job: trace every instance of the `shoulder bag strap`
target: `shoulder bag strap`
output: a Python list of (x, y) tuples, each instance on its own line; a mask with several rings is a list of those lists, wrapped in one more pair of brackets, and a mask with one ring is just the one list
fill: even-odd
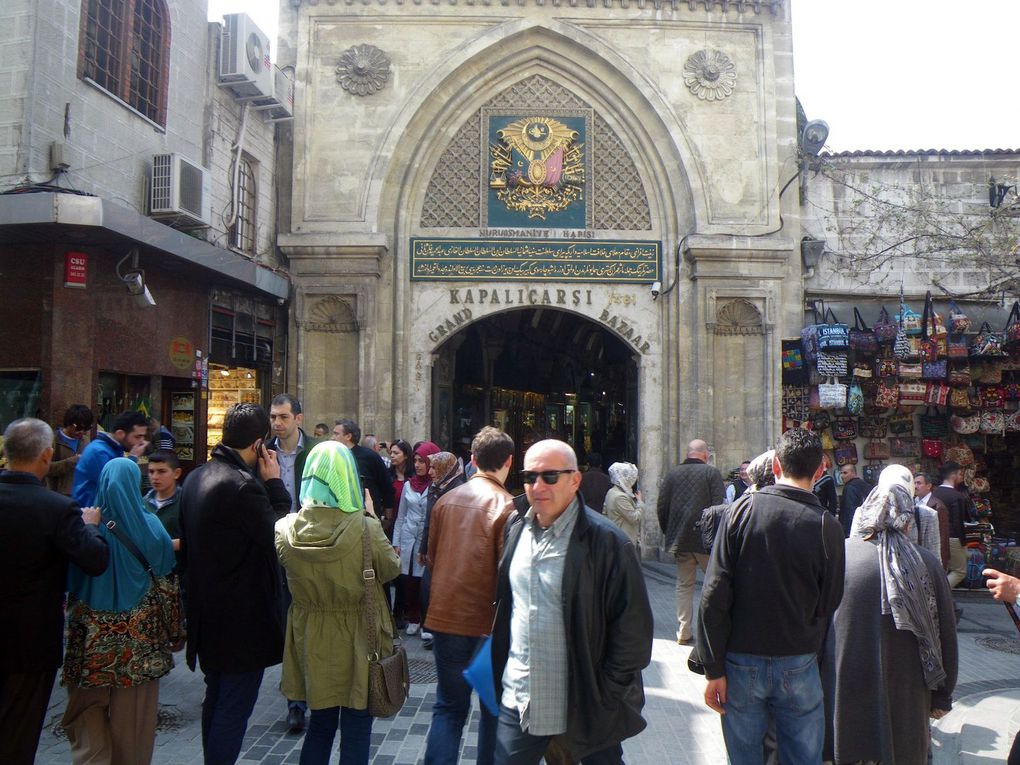
[(121, 530), (114, 520), (107, 521), (106, 526), (116, 537), (127, 550), (137, 559), (144, 569), (151, 577), (155, 576), (153, 569), (141, 551), (130, 538), (126, 533)]
[(1015, 321), (1020, 321), (1020, 301), (1014, 303), (1012, 307), (1006, 323), (1002, 332), (1006, 332)]
[(933, 309), (931, 292), (929, 290), (926, 294), (922, 317), (922, 340), (926, 342), (929, 338), (928, 328), (929, 322), (933, 320), (932, 314), (934, 313)]
[(870, 331), (870, 329), (864, 320), (860, 313), (858, 308), (855, 305), (854, 309), (855, 321), (854, 325), (855, 329), (866, 332)]
[(375, 661), (379, 659), (378, 627), (376, 616), (371, 597), (371, 587), (376, 578), (376, 573), (372, 566), (370, 543), (366, 516), (362, 513), (362, 556), (363, 568), (362, 572), (363, 588), (362, 604), (365, 614), (367, 629), (367, 643), (370, 661)]

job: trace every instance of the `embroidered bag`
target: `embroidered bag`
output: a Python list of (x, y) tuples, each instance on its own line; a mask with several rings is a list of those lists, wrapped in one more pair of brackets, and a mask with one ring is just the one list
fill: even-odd
[(970, 434), (977, 433), (980, 427), (980, 415), (975, 414), (966, 416), (956, 415), (950, 416), (950, 424), (954, 432), (960, 434)]
[(1005, 390), (1000, 386), (991, 386), (979, 388), (979, 394), (980, 406), (991, 409), (1002, 409), (1005, 405)]
[(878, 415), (864, 415), (859, 418), (858, 425), (859, 436), (863, 438), (878, 439), (885, 438), (888, 430), (885, 417)]
[(874, 461), (887, 460), (890, 456), (890, 451), (889, 444), (883, 440), (871, 440), (866, 445), (864, 451), (865, 460)]
[(803, 360), (808, 363), (814, 362), (817, 358), (818, 347), (817, 324), (818, 317), (816, 311), (812, 309), (814, 316), (814, 323), (806, 326), (800, 332)]
[(1005, 416), (1002, 411), (992, 410), (983, 410), (980, 414), (980, 424), (979, 429), (980, 433), (1000, 435), (1004, 434), (1005, 430)]
[(899, 363), (899, 378), (906, 380), (912, 380), (921, 379), (923, 371), (921, 363)]
[[(1008, 412), (1006, 412), (1004, 420), (1005, 432), (1020, 432), (1020, 410)], [(1014, 474), (1016, 475), (1020, 475), (1020, 470)]]
[(969, 364), (965, 363), (960, 363), (952, 365), (949, 369), (948, 381), (951, 386), (956, 387), (961, 387), (965, 388), (970, 386), (971, 382), (971, 376)]
[(925, 383), (899, 383), (899, 404), (911, 406), (924, 404), (927, 387)]
[(1020, 400), (1020, 383), (1010, 383), (1004, 386), (1006, 400), (1013, 401)]
[(846, 376), (848, 373), (848, 355), (844, 352), (834, 352), (819, 350), (816, 364), (819, 374), (826, 377), (839, 376)]
[(930, 291), (926, 293), (922, 319), (922, 326), (921, 341), (919, 349), (919, 354), (922, 362), (931, 362), (936, 360), (939, 355), (939, 346), (935, 334), (935, 328), (933, 316), (934, 310)]
[(803, 358), (802, 348), (799, 340), (782, 340), (782, 384), (787, 385), (801, 385), (807, 381), (807, 374)]
[(969, 355), (968, 345), (966, 339), (961, 337), (958, 341), (951, 338), (947, 340), (947, 352), (946, 354), (949, 359), (967, 359)]
[(854, 327), (849, 330), (849, 347), (859, 354), (870, 355), (877, 353), (879, 344), (874, 332), (865, 323), (857, 307), (854, 308), (855, 322)]
[(965, 313), (959, 307), (954, 300), (949, 300), (950, 311), (949, 316), (949, 328), (952, 333), (957, 335), (965, 333), (970, 328), (971, 322)]
[(876, 407), (886, 409), (897, 407), (899, 394), (896, 384), (887, 379), (879, 383), (875, 396), (875, 403)]
[(864, 403), (864, 394), (861, 385), (855, 380), (849, 385), (847, 400), (847, 409), (850, 415), (857, 416), (863, 411)]
[(971, 357), (982, 358), (998, 358), (1006, 355), (1002, 347), (1002, 337), (1000, 333), (993, 332), (988, 322), (984, 322), (981, 326), (978, 333), (972, 341), (969, 347), (969, 352)]
[(850, 440), (838, 443), (835, 449), (835, 461), (839, 466), (848, 465), (856, 465), (858, 461), (858, 454), (856, 444)]
[(852, 376), (859, 379), (871, 379), (873, 376), (873, 371), (870, 364), (866, 361), (856, 361), (853, 366), (852, 372)]
[(942, 441), (938, 439), (922, 439), (921, 444), (921, 451), (923, 456), (935, 459), (941, 459), (944, 449), (944, 445)]
[[(826, 310), (825, 323), (818, 324), (816, 328), (819, 351), (843, 351), (849, 348), (849, 338), (848, 325), (839, 323), (831, 309)], [(831, 319), (831, 323), (827, 320)]]
[(897, 436), (889, 439), (890, 452), (890, 456), (894, 458), (917, 458), (920, 448), (920, 439), (912, 436)]
[(944, 359), (934, 361), (922, 362), (922, 371), (921, 378), (927, 380), (942, 380), (946, 379), (948, 370), (948, 362)]
[(876, 363), (876, 369), (878, 377), (898, 377), (898, 363), (897, 359), (890, 357), (880, 357)]
[(808, 416), (808, 401), (807, 392), (805, 388), (801, 386), (791, 385), (784, 385), (782, 391), (782, 416), (797, 420), (805, 420)]
[(855, 418), (846, 416), (835, 417), (833, 431), (834, 438), (838, 440), (855, 440), (858, 436), (857, 422)]
[(894, 356), (901, 360), (915, 360), (919, 357), (920, 343), (920, 338), (908, 336), (906, 331), (901, 329), (897, 334), (893, 349)]
[(880, 476), (886, 465), (880, 463), (875, 464), (868, 464), (863, 467), (862, 478), (873, 485), (877, 485)]
[(972, 378), (974, 382), (986, 385), (996, 385), (1001, 383), (1003, 370), (1000, 362), (992, 361), (988, 361), (975, 366), (972, 370)]
[(962, 466), (966, 466), (973, 465), (975, 460), (973, 453), (969, 447), (963, 444), (955, 444), (945, 448), (944, 453), (944, 461), (955, 461)]
[(949, 386), (940, 382), (929, 382), (926, 387), (925, 403), (937, 406), (943, 406), (947, 404), (950, 392)]
[(949, 402), (952, 407), (965, 410), (970, 408), (971, 404), (968, 393), (968, 388), (959, 387), (951, 388)]
[(836, 381), (834, 377), (830, 377), (829, 382), (820, 384), (818, 388), (820, 406), (824, 409), (837, 408), (843, 408), (846, 406), (847, 394), (847, 386)]
[(914, 429), (914, 417), (912, 413), (895, 412), (886, 419), (889, 432), (895, 435), (913, 434)]
[(900, 326), (908, 335), (913, 336), (921, 335), (922, 331), (922, 316), (911, 309), (906, 303), (901, 300), (900, 307), (900, 313), (895, 317)]
[(833, 439), (830, 431), (826, 430), (821, 433), (820, 440), (824, 451), (832, 451), (835, 447), (835, 442)]
[(809, 418), (810, 427), (809, 429), (817, 433), (827, 430), (830, 426), (831, 419), (829, 413), (824, 411), (816, 411), (811, 414)]
[(891, 344), (896, 338), (898, 327), (896, 323), (890, 319), (887, 309), (883, 306), (880, 311), (879, 318), (872, 327), (873, 331), (879, 344)]
[[(973, 502), (976, 518), (983, 519), (989, 518), (992, 514), (992, 507), (991, 502), (988, 498), (982, 497), (972, 497), (972, 504)], [(976, 492), (980, 490), (973, 487), (969, 487)], [(990, 487), (986, 490), (990, 490)]]
[(1009, 315), (1006, 326), (1003, 333), (1003, 349), (1007, 354), (1012, 355), (1020, 352), (1020, 302), (1014, 302)]
[(922, 437), (942, 439), (948, 435), (949, 429), (948, 419), (936, 411), (932, 414), (932, 410), (930, 406), (920, 417), (920, 430)]

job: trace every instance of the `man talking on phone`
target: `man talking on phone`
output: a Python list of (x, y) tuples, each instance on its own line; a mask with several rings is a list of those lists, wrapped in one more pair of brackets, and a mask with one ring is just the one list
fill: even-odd
[(187, 662), (193, 671), (197, 661), (204, 675), (206, 691), (202, 709), (202, 737), (206, 765), (229, 765), (237, 760), (265, 668), (281, 662), (284, 642), (284, 618), (280, 607), (281, 579), (275, 547), (274, 524), (290, 510), (291, 498), (281, 477), (276, 453), (263, 444), (271, 424), (267, 410), (251, 402), (231, 406), (224, 418), (222, 442), (214, 447), (210, 461), (194, 470), (186, 479), (180, 501), (181, 549), (186, 561), (187, 609)]

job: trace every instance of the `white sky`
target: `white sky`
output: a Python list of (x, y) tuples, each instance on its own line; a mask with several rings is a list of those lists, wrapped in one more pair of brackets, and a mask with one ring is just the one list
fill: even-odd
[[(795, 56), (796, 91), (810, 119), (825, 119), (830, 125), (829, 149), (836, 151), (856, 149), (959, 149), (1020, 148), (1020, 0), (974, 0), (964, 3), (954, 0), (785, 0), (792, 3)], [(209, 20), (220, 20), (224, 13), (246, 12), (274, 42), (277, 32), (278, 0), (209, 0)]]

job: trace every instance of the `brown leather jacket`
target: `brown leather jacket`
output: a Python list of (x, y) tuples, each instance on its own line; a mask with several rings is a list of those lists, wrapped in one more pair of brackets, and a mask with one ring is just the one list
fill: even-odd
[(88, 436), (83, 436), (80, 441), (78, 451), (75, 452), (54, 433), (54, 454), (47, 475), (47, 483), (50, 489), (66, 496), (71, 495), (75, 469), (79, 456), (89, 442)]
[(495, 613), (495, 596), (498, 565), (504, 542), (504, 527), (513, 510), (512, 497), (498, 481), (487, 475), (477, 472), (469, 481), (441, 497), (432, 510), (428, 547), (432, 580), (426, 626), (427, 630), (456, 635), (475, 637), (490, 634)]

